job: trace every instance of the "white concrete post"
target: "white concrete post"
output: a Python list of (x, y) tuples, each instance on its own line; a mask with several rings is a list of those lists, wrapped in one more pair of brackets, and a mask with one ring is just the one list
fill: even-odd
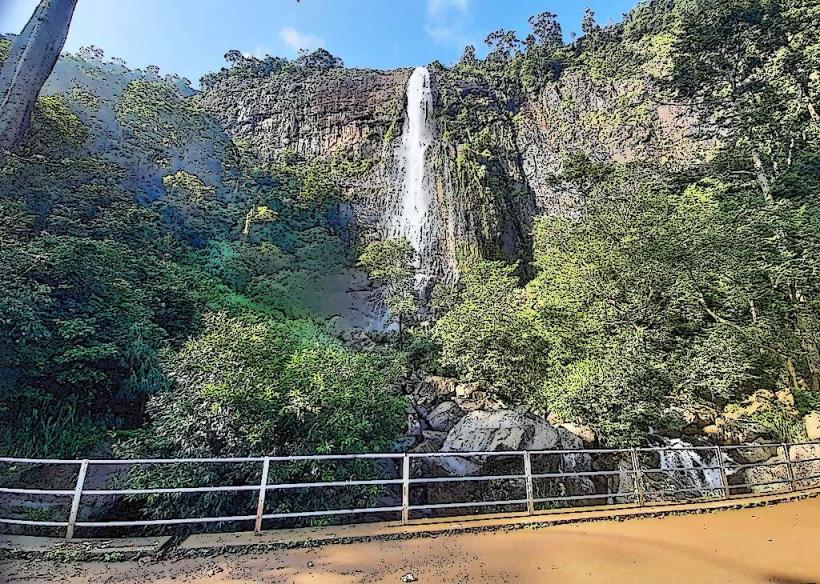
[(267, 488), (270, 461), (269, 457), (265, 457), (263, 461), (260, 488), (258, 498), (254, 533), (258, 533), (262, 531), (262, 525), (264, 510)]
[(408, 454), (404, 453), (402, 461), (402, 508), (401, 521), (402, 525), (406, 525), (409, 521), (409, 511), (410, 499), (409, 495), (410, 487), (410, 458)]
[(524, 468), (526, 491), (527, 507), (528, 515), (534, 515), (534, 504), (533, 485), (531, 461), (530, 451), (524, 451)]
[(81, 460), (80, 466), (72, 500), (66, 533), (66, 539), (70, 540), (74, 538), (75, 524), (77, 519), (84, 483), (86, 477), (89, 461), (87, 460)]

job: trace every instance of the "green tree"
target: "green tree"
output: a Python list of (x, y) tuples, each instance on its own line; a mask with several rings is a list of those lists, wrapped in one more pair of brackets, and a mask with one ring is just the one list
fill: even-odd
[(461, 267), (459, 301), (440, 318), (433, 328), (433, 337), (441, 346), (440, 362), (443, 367), (467, 381), (478, 382), (508, 398), (523, 402), (530, 401), (542, 384), (549, 357), (549, 348), (534, 325), (525, 294), (517, 287), (518, 281), (514, 274), (515, 267), (498, 262), (476, 260), (467, 262)]
[(399, 348), (403, 347), (403, 337), (405, 324), (416, 315), (419, 307), (415, 289), (415, 251), (406, 239), (389, 239), (368, 244), (359, 257), (357, 266), (365, 271), (372, 280), (382, 287), (383, 299), (392, 317), (398, 322)]
[[(127, 441), (115, 445), (117, 454), (128, 457), (174, 457), (287, 455), (384, 451), (401, 430), (405, 405), (395, 386), (403, 371), (403, 365), (394, 355), (377, 352), (361, 353), (345, 347), (318, 324), (309, 320), (276, 320), (247, 311), (238, 314), (216, 313), (206, 315), (204, 333), (188, 342), (177, 353), (166, 360), (165, 367), (174, 382), (172, 389), (155, 394), (146, 406), (151, 422)], [(131, 485), (177, 484), (184, 472), (186, 484), (248, 484), (258, 478), (258, 468), (198, 466), (135, 469), (127, 479)], [(326, 480), (345, 471), (316, 466), (272, 468), (272, 476), (308, 481)], [(236, 511), (246, 502), (235, 497), (216, 496), (204, 498), (195, 505), (210, 512)], [(179, 500), (153, 496), (146, 512), (155, 517), (178, 515)], [(282, 499), (279, 506), (297, 505), (301, 499)]]

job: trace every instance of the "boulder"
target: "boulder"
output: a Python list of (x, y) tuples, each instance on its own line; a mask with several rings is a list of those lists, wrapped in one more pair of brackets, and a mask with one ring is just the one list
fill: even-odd
[(427, 376), (419, 383), (414, 392), (416, 404), (425, 405), (429, 404), (436, 405), (446, 400), (455, 393), (455, 388), (457, 384), (457, 380), (439, 376)]
[[(431, 441), (422, 441), (410, 450), (415, 453), (427, 453), (438, 452), (441, 445), (437, 445)], [(418, 467), (424, 469), (429, 467), (430, 465), (419, 464)], [(427, 471), (422, 471), (423, 473)]]
[(806, 432), (809, 440), (820, 440), (820, 411), (813, 411), (806, 415), (803, 420)]
[(702, 404), (692, 404), (678, 411), (684, 424), (681, 431), (684, 435), (695, 435), (701, 432), (705, 428), (715, 424), (716, 413), (710, 408)]
[(465, 416), (465, 412), (455, 403), (451, 401), (444, 401), (427, 414), (427, 421), (433, 431), (447, 432), (453, 428), (459, 420)]
[(546, 419), (548, 423), (555, 426), (562, 423), (562, 419), (561, 418), (558, 414), (554, 412), (550, 412), (547, 416)]
[(479, 410), (471, 412), (462, 418), (448, 434), (443, 447), (443, 451), (456, 452), (481, 451), (525, 450), (543, 450), (556, 448), (559, 441), (558, 431), (541, 419), (509, 410), (485, 411)]
[[(561, 464), (560, 471), (568, 473), (591, 471), (592, 458), (590, 454), (584, 453), (561, 454)], [(581, 450), (584, 446), (584, 442), (579, 436), (571, 432), (562, 425), (557, 428), (559, 439), (560, 448), (564, 450)], [(581, 490), (585, 490), (586, 492), (594, 492), (594, 489), (590, 491), (589, 486), (592, 482), (588, 477), (572, 478), (573, 483), (583, 482), (583, 486), (574, 485), (577, 492), (571, 492), (572, 495), (584, 494)], [(573, 487), (568, 487), (571, 491)]]
[(432, 451), (437, 451), (441, 449), (447, 436), (446, 432), (428, 430), (422, 431), (423, 441), (429, 446), (431, 446), (435, 449)]
[(475, 392), (480, 391), (480, 384), (476, 382), (472, 383), (464, 383), (456, 385), (455, 390), (455, 394), (457, 398), (464, 399), (469, 399)]
[(756, 464), (765, 462), (770, 460), (774, 462), (783, 455), (782, 450), (776, 445), (761, 447), (756, 446), (744, 447), (727, 447), (724, 451), (731, 460), (739, 464)]
[(797, 488), (815, 487), (820, 486), (820, 460), (811, 460), (814, 459), (820, 459), (820, 443), (812, 444), (795, 445), (789, 447), (789, 455), (792, 462), (793, 474)]
[[(771, 466), (762, 466), (742, 469), (734, 472), (729, 472), (728, 478), (728, 482), (733, 485), (745, 485), (749, 492), (756, 493), (763, 493), (775, 490), (789, 489), (788, 478), (788, 472), (785, 465), (773, 465)], [(731, 494), (737, 494), (742, 491), (739, 489), (733, 489)], [(769, 461), (773, 463), (783, 460), (778, 458)]]
[(577, 435), (567, 429), (564, 425), (561, 425), (556, 427), (559, 437), (560, 448), (566, 450), (578, 450), (583, 448), (584, 444), (583, 440)]
[(777, 401), (789, 408), (794, 408), (796, 404), (794, 396), (790, 389), (785, 389), (777, 392), (776, 397)]
[(392, 452), (406, 452), (412, 449), (417, 443), (417, 438), (414, 436), (404, 436), (392, 442), (391, 449)]
[(559, 427), (576, 436), (581, 440), (582, 444), (579, 448), (581, 448), (585, 445), (593, 445), (596, 441), (596, 436), (595, 432), (591, 427), (569, 423), (561, 423)]

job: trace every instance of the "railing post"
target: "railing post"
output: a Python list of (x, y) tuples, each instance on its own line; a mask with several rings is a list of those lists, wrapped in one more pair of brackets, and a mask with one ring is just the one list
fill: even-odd
[(260, 488), (258, 498), (254, 532), (258, 533), (262, 531), (262, 526), (267, 487), (269, 473), (270, 459), (269, 457), (264, 457), (261, 476)]
[(633, 471), (634, 488), (637, 500), (639, 506), (644, 506), (644, 495), (642, 481), (642, 475), (639, 461), (637, 451), (634, 447), (630, 449)]
[(408, 453), (404, 453), (402, 461), (402, 500), (401, 523), (402, 525), (406, 525), (409, 521), (409, 511), (410, 499), (409, 495), (410, 487), (410, 458)]
[(80, 466), (72, 500), (66, 533), (66, 539), (69, 540), (73, 539), (77, 517), (81, 500), (84, 483), (86, 477), (89, 461), (87, 460), (81, 460)]
[(525, 483), (528, 515), (534, 515), (534, 504), (533, 485), (531, 461), (530, 451), (524, 451), (524, 465)]
[(728, 500), (730, 491), (728, 485), (728, 480), (723, 462), (722, 455), (722, 448), (718, 445), (714, 447), (716, 455), (719, 468), (721, 484), (723, 492), (723, 498)]
[(788, 446), (785, 442), (780, 445), (783, 449), (784, 455), (784, 461), (786, 464), (787, 474), (787, 478), (789, 483), (790, 491), (796, 491), (797, 489), (793, 469), (791, 458)]

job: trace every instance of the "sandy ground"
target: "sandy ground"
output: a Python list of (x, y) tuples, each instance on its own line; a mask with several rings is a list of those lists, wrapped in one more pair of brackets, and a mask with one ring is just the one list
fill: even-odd
[(401, 577), (410, 572), (422, 583), (515, 582), (722, 583), (767, 582), (785, 584), (820, 582), (820, 497), (762, 508), (731, 510), (708, 514), (556, 526), (542, 528), (343, 545), (143, 564), (135, 562), (54, 564), (30, 561), (8, 561), (0, 564), (0, 582), (14, 583), (53, 582), (109, 584), (158, 582), (167, 583), (340, 583), (401, 582)]

